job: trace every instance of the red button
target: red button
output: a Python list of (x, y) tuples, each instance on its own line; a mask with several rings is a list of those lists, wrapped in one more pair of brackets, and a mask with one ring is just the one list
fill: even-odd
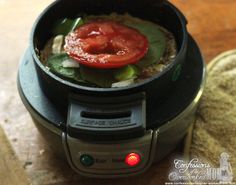
[(135, 153), (131, 153), (127, 155), (125, 159), (125, 163), (130, 166), (135, 166), (139, 164), (141, 160), (141, 158), (139, 154)]

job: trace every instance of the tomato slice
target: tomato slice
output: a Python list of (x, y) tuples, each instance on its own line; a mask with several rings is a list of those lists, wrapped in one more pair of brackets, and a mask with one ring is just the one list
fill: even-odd
[(73, 32), (66, 36), (65, 41), (65, 51), (74, 59), (80, 63), (87, 66), (95, 68), (118, 68), (130, 64), (137, 63), (140, 59), (144, 57), (148, 50), (148, 39), (137, 30), (121, 24), (117, 22), (113, 21), (98, 20), (83, 25), (77, 29)]

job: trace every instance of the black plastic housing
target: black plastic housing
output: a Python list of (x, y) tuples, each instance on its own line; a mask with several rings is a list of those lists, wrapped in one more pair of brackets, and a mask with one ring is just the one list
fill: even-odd
[[(180, 73), (185, 64), (188, 39), (188, 33), (186, 27), (187, 21), (180, 11), (167, 1), (159, 2), (150, 1), (146, 2), (141, 0), (134, 3), (133, 1), (127, 0), (82, 0), (70, 1), (57, 1), (50, 5), (39, 17), (32, 30), (30, 42), (30, 50), (36, 68), (37, 74), (41, 88), (45, 94), (58, 108), (64, 116), (67, 116), (71, 93), (78, 95), (77, 101), (83, 100), (79, 98), (84, 96), (91, 97), (95, 97), (91, 103), (98, 103), (100, 97), (105, 97), (111, 101), (114, 98), (120, 97), (121, 99), (120, 104), (123, 105), (122, 98), (124, 96), (132, 96), (133, 94), (142, 93), (145, 97), (145, 114), (146, 123), (152, 123), (156, 122), (156, 112), (157, 106), (163, 102), (174, 89), (178, 78), (174, 78), (176, 73)], [(50, 72), (40, 61), (37, 55), (35, 47), (39, 50), (43, 48), (47, 40), (51, 37), (50, 30), (55, 20), (64, 17), (75, 17), (84, 14), (109, 14), (115, 12), (122, 14), (127, 12), (133, 16), (158, 23), (173, 33), (177, 42), (178, 50), (178, 54), (174, 62), (170, 65), (162, 72), (143, 82), (122, 88), (98, 88), (81, 86), (62, 79)], [(102, 135), (97, 134), (99, 138)]]

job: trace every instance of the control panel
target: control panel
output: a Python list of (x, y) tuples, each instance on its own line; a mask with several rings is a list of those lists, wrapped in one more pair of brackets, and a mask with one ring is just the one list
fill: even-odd
[(147, 169), (152, 162), (155, 150), (158, 131), (149, 130), (141, 137), (133, 139), (116, 141), (108, 142), (87, 142), (70, 136), (63, 132), (63, 143), (67, 158), (72, 168), (78, 172), (84, 175), (90, 176), (105, 177), (125, 176), (133, 174), (140, 173)]

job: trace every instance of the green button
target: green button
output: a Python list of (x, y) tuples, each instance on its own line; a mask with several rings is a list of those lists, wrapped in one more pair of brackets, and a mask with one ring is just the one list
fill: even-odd
[(87, 167), (88, 167), (94, 164), (94, 160), (92, 156), (85, 154), (83, 154), (80, 158), (80, 160), (81, 164)]

